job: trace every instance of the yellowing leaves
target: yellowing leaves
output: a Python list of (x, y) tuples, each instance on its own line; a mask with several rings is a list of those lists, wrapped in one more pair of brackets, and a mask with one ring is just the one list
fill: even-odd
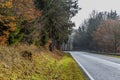
[(41, 12), (35, 8), (34, 1), (32, 0), (0, 0), (0, 45), (2, 42), (2, 44), (6, 42), (6, 41), (10, 39), (11, 33), (15, 33), (13, 32), (16, 31), (19, 26), (20, 29), (22, 25), (23, 28), (23, 26), (22, 22), (25, 21), (29, 22), (29, 21), (33, 20), (32, 21), (36, 19), (37, 17), (41, 16)]
[(7, 18), (13, 21), (17, 20), (16, 19), (15, 16), (8, 16)]
[(3, 33), (7, 36), (9, 36), (10, 33), (7, 31), (3, 31)]
[(10, 26), (9, 31), (15, 31), (16, 27), (11, 27)]
[(15, 19), (16, 21), (15, 17), (11, 16), (3, 16), (2, 18), (1, 16), (1, 21), (0, 22), (3, 23), (4, 26), (11, 27), (16, 27)]
[(0, 36), (0, 45), (4, 45), (4, 44), (7, 40), (6, 36)]
[(104, 48), (105, 49), (109, 51), (116, 51), (114, 52), (119, 51), (116, 49), (120, 47), (119, 46), (118, 44), (120, 43), (120, 36), (119, 38), (120, 34), (120, 21), (118, 20), (106, 19), (108, 20), (106, 20), (99, 25), (97, 30), (93, 33), (93, 39), (99, 46)]
[(41, 12), (40, 11), (35, 9), (35, 6), (33, 0), (13, 0), (13, 6), (15, 7), (13, 7), (17, 16), (17, 17), (21, 17), (21, 16), (25, 18), (27, 20), (31, 20), (36, 18), (40, 16), (41, 14)]
[(16, 23), (12, 22), (11, 21), (8, 25), (8, 26), (15, 27), (16, 27)]
[(2, 0), (4, 1), (0, 1), (0, 10), (1, 8), (0, 15), (0, 29), (1, 27), (0, 35), (1, 33), (0, 38), (0, 45), (2, 45), (8, 40), (9, 36), (12, 31), (15, 31), (16, 27), (16, 17), (11, 15), (12, 14), (13, 14), (11, 10), (12, 6), (13, 8), (12, 0)]
[(12, 0), (8, 0), (0, 4), (2, 8), (12, 8), (13, 7)]

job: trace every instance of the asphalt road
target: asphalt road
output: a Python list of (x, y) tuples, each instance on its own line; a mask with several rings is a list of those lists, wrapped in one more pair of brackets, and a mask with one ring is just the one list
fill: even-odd
[(116, 58), (108, 56), (96, 54), (94, 54), (86, 52), (70, 52), (73, 57), (76, 61), (83, 69), (90, 78), (92, 80), (120, 80), (120, 59), (118, 58)]

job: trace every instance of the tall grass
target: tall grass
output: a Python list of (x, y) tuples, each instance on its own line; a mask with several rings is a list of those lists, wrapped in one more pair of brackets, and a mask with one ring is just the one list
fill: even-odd
[[(36, 46), (30, 45), (32, 46), (24, 45), (16, 45), (12, 46), (1, 46), (0, 49), (0, 80), (85, 80), (85, 78), (84, 76), (75, 62), (68, 53), (63, 55), (62, 54), (59, 50), (58, 52), (57, 50), (52, 53), (47, 50), (43, 48), (37, 48)], [(22, 55), (24, 51), (25, 51), (32, 54), (31, 55), (23, 56)], [(25, 52), (24, 54), (26, 54)]]

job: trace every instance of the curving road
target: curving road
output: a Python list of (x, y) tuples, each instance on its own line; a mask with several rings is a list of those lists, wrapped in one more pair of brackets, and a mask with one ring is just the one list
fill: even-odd
[(94, 54), (86, 52), (70, 52), (70, 53), (76, 61), (82, 68), (89, 77), (91, 80), (120, 80), (120, 59), (118, 58), (116, 58), (108, 56), (98, 54)]

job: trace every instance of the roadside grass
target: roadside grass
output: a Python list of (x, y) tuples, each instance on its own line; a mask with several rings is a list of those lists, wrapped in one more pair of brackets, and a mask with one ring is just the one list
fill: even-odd
[(120, 58), (120, 55), (107, 55), (111, 57)]
[(104, 53), (93, 51), (86, 51), (84, 52), (89, 52), (90, 53), (103, 55), (112, 57), (119, 58), (120, 58), (120, 54), (113, 53), (109, 53), (103, 52)]
[[(64, 78), (61, 80), (86, 80), (86, 79), (83, 73), (80, 69), (77, 64), (73, 59), (70, 54), (66, 53), (66, 55), (65, 53), (63, 57), (58, 63), (58, 64), (62, 69), (61, 70), (63, 74), (63, 75), (60, 76)], [(69, 77), (68, 78), (68, 76), (69, 76)]]
[(74, 61), (70, 55), (71, 54), (64, 54), (61, 52), (56, 50), (52, 53), (46, 49), (44, 48), (37, 48), (37, 47), (33, 45), (29, 46), (30, 45), (18, 44), (20, 45), (6, 46), (1, 46), (0, 49), (0, 80), (86, 80), (86, 79), (82, 72), (79, 68), (75, 61)]

